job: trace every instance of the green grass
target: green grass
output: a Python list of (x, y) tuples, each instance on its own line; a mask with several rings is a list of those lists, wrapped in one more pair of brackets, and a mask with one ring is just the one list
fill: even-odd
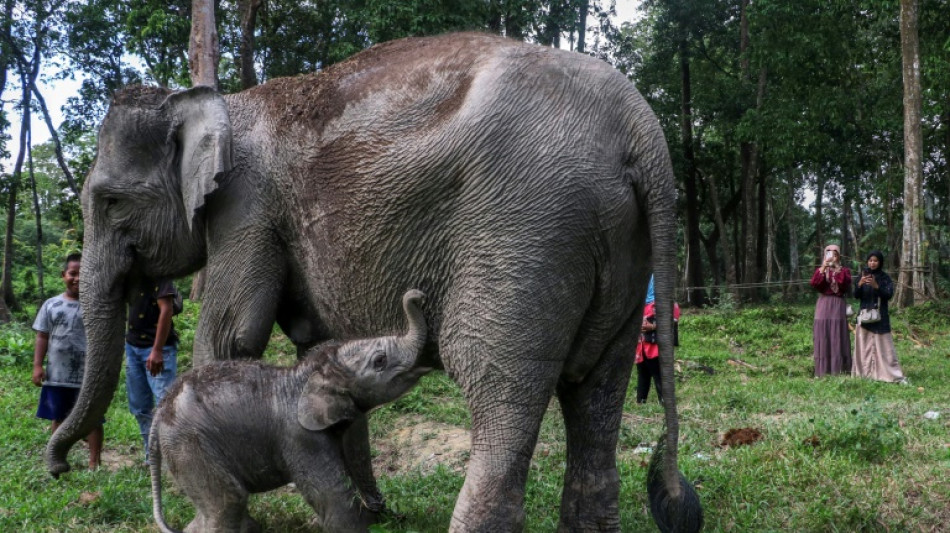
[[(909, 387), (841, 377), (812, 378), (810, 306), (766, 307), (727, 311), (685, 310), (682, 320), (677, 389), (681, 421), (680, 469), (697, 485), (705, 510), (707, 531), (942, 531), (950, 520), (950, 332), (950, 306), (925, 305), (893, 315), (899, 358), (913, 385)], [(41, 460), (48, 434), (46, 422), (33, 418), (38, 391), (29, 381), (32, 334), (25, 324), (0, 327), (0, 518), (0, 531), (153, 531), (147, 471), (140, 466), (141, 446), (134, 421), (127, 411), (122, 385), (107, 416), (106, 450), (129, 461), (129, 466), (88, 472), (83, 447), (77, 445), (69, 456), (75, 470), (57, 481), (48, 476)], [(428, 472), (411, 470), (380, 473), (380, 485), (393, 512), (375, 531), (446, 531), (463, 476), (447, 467)], [(652, 446), (662, 431), (662, 409), (653, 401), (636, 406), (629, 391), (618, 447), (621, 478), (621, 518), (624, 532), (653, 531), (644, 486), (648, 455), (633, 452), (639, 446)], [(530, 470), (526, 498), (527, 532), (555, 531), (564, 461), (563, 428), (555, 402), (541, 428), (540, 443)], [(403, 399), (372, 414), (373, 443), (407, 420), (423, 420), (467, 428), (469, 415), (456, 386), (442, 374), (433, 374)], [(312, 512), (297, 494), (284, 490), (253, 497), (250, 512), (270, 531), (308, 531)], [(181, 528), (193, 517), (192, 505), (165, 479), (166, 519)], [(182, 367), (188, 367), (198, 306), (190, 304), (176, 320), (182, 337)], [(729, 428), (758, 429), (765, 438), (752, 445), (731, 448), (720, 445)], [(276, 332), (266, 358), (283, 364), (293, 361), (293, 346)], [(928, 410), (941, 413), (935, 421), (923, 417)]]

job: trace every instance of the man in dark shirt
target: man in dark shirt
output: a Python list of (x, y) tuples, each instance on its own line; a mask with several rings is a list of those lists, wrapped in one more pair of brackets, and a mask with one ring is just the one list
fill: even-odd
[(172, 319), (174, 313), (173, 304), (176, 290), (171, 280), (155, 280), (144, 278), (132, 292), (128, 312), (129, 320), (126, 338), (126, 349), (127, 363), (126, 380), (129, 408), (138, 423), (143, 440), (147, 463), (149, 446), (148, 437), (152, 421), (152, 411), (174, 381), (177, 371), (177, 337)]

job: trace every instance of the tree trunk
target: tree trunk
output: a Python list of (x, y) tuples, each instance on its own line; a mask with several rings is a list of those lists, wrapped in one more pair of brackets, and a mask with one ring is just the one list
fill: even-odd
[(502, 33), (502, 15), (500, 3), (500, 0), (489, 0), (488, 13), (488, 20), (487, 25), (490, 32), (499, 35)]
[(798, 283), (802, 277), (800, 268), (799, 249), (797, 219), (795, 209), (796, 204), (795, 199), (795, 187), (790, 183), (787, 198), (787, 207), (786, 221), (789, 237), (789, 285), (785, 294), (797, 294), (800, 288)]
[(918, 16), (919, 0), (900, 0), (900, 27), (903, 71), (904, 139), (904, 201), (901, 264), (895, 296), (896, 303), (900, 306), (914, 305), (915, 301), (928, 298), (925, 276), (926, 255), (923, 243), (924, 237), (922, 190), (923, 181), (922, 168), (922, 153), (920, 64), (918, 30)]
[[(768, 175), (763, 169), (762, 165), (756, 164), (757, 184), (757, 207), (758, 215), (756, 243), (756, 263), (757, 281), (762, 281), (763, 276), (768, 268), (769, 256), (767, 252), (769, 235), (768, 234), (770, 229), (768, 221), (769, 213), (769, 204), (767, 195), (768, 187)], [(757, 290), (757, 299), (761, 299), (763, 290)]]
[(192, 0), (192, 21), (188, 55), (189, 63), (189, 69), (193, 86), (203, 85), (217, 89), (218, 85), (217, 72), (217, 67), (219, 59), (219, 45), (215, 22), (214, 0)]
[(238, 0), (238, 7), (240, 15), (240, 39), (237, 65), (241, 82), (242, 89), (248, 89), (258, 84), (256, 73), (254, 53), (255, 49), (254, 35), (256, 26), (257, 14), (264, 0)]
[(581, 0), (578, 10), (577, 29), (577, 44), (576, 51), (580, 53), (585, 53), (586, 27), (589, 8), (589, 0)]
[[(706, 238), (700, 237), (709, 259), (711, 274), (713, 281), (713, 285), (718, 287), (723, 284), (722, 275), (721, 276), (722, 265), (718, 255), (717, 247), (721, 240), (718, 228), (714, 229), (711, 233), (710, 237)], [(712, 297), (708, 296), (707, 300)]]
[(734, 285), (736, 282), (736, 271), (732, 249), (732, 245), (727, 233), (723, 218), (721, 205), (718, 194), (718, 187), (715, 177), (711, 174), (706, 174), (705, 178), (707, 182), (711, 202), (714, 213), (714, 222), (720, 234), (720, 239), (722, 243), (725, 279), (728, 285)]
[[(192, 22), (189, 52), (189, 68), (193, 86), (204, 85), (217, 89), (217, 67), (219, 56), (219, 44), (214, 16), (215, 0), (192, 0)], [(241, 79), (243, 88), (250, 87), (245, 84), (253, 79), (252, 87), (257, 83), (253, 63), (253, 34), (257, 11), (260, 7), (262, 0), (243, 0), (248, 2), (248, 13), (241, 9)], [(204, 287), (205, 269), (203, 268), (195, 274), (190, 294), (190, 299), (200, 301)]]
[[(744, 208), (743, 225), (743, 262), (742, 283), (754, 283), (759, 281), (759, 235), (758, 222), (761, 217), (756, 190), (756, 180), (758, 173), (758, 148), (754, 142), (743, 142), (740, 149), (743, 199)], [(755, 107), (760, 108), (764, 99), (764, 95), (766, 80), (766, 70), (762, 68), (759, 74)], [(758, 300), (757, 290), (752, 289), (744, 291), (746, 299), (754, 301)]]
[(29, 127), (29, 91), (28, 86), (24, 89), (20, 138), (20, 147), (14, 167), (8, 193), (7, 218), (4, 246), (4, 259), (1, 285), (3, 298), (10, 309), (18, 309), (18, 303), (14, 293), (12, 284), (14, 232), (16, 221), (17, 198), (19, 191), (19, 186), (25, 153), (26, 137)]
[(34, 81), (31, 85), (33, 94), (40, 106), (46, 124), (51, 137), (54, 142), (55, 154), (59, 165), (65, 176), (70, 188), (78, 198), (80, 194), (80, 189), (71, 172), (65, 160), (62, 149), (62, 144), (47, 107), (45, 100)]
[(900, 199), (893, 196), (891, 192), (892, 188), (891, 183), (891, 173), (887, 171), (887, 185), (885, 188), (885, 197), (882, 203), (884, 207), (884, 215), (886, 226), (886, 237), (887, 249), (894, 251), (886, 259), (889, 263), (888, 269), (893, 272), (898, 272), (900, 265), (900, 255), (898, 251), (900, 247), (900, 242), (901, 236), (898, 230), (899, 226), (897, 219), (898, 217), (897, 211), (900, 203)]
[[(737, 254), (737, 279), (743, 282), (749, 281), (748, 274), (749, 257), (747, 253), (748, 247), (747, 243), (751, 230), (753, 208), (752, 183), (752, 174), (750, 170), (751, 152), (751, 144), (744, 140), (740, 145), (740, 190), (742, 194), (742, 214), (740, 218), (741, 233), (739, 239), (741, 244)], [(740, 71), (742, 81), (747, 82), (749, 78), (749, 58), (748, 51), (750, 39), (749, 34), (748, 8), (751, 0), (742, 0), (740, 6), (740, 37), (739, 41)]]
[(705, 285), (700, 245), (699, 208), (697, 185), (697, 172), (694, 154), (691, 103), (691, 85), (689, 53), (685, 30), (681, 29), (682, 33), (679, 45), (681, 73), (681, 133), (685, 166), (685, 177), (687, 220), (686, 236), (687, 240), (687, 259), (686, 286), (692, 288), (687, 295), (687, 300), (691, 305), (703, 306), (707, 304), (705, 290), (701, 288)]
[[(4, 244), (4, 259), (2, 271), (0, 274), (0, 323), (8, 323), (11, 319), (10, 311), (6, 301), (6, 285), (2, 283), (7, 271), (6, 262), (6, 258), (10, 257), (5, 243), (13, 241), (7, 239)], [(15, 0), (6, 0), (4, 3), (4, 11), (2, 21), (0, 21), (0, 38), (5, 43), (11, 40), (12, 24), (12, 16)], [(13, 62), (10, 54), (0, 53), (0, 101), (2, 101), (2, 97), (6, 87), (8, 76), (8, 68)]]
[(848, 237), (846, 240), (850, 249), (851, 254), (856, 262), (862, 262), (866, 251), (860, 249), (860, 239), (854, 221), (854, 212), (852, 209), (852, 198), (846, 198), (843, 208), (843, 230)]
[(815, 213), (816, 241), (815, 245), (817, 250), (817, 261), (820, 261), (821, 255), (824, 247), (827, 243), (825, 241), (823, 225), (823, 197), (826, 181), (823, 174), (820, 172), (816, 179)]
[(771, 282), (773, 278), (773, 264), (778, 265), (777, 261), (773, 261), (775, 254), (775, 241), (774, 237), (775, 233), (774, 228), (775, 227), (774, 220), (775, 215), (772, 203), (769, 198), (762, 198), (765, 208), (765, 218), (763, 226), (765, 230), (763, 235), (766, 243), (765, 250), (765, 276), (764, 281)]
[(39, 45), (39, 38), (37, 38), (34, 47), (32, 62), (27, 64), (17, 51), (18, 69), (20, 73), (22, 90), (21, 114), (20, 147), (15, 164), (9, 188), (9, 194), (7, 210), (7, 222), (4, 245), (4, 257), (2, 277), (0, 284), (4, 300), (10, 309), (18, 309), (18, 304), (12, 287), (13, 251), (14, 231), (16, 220), (17, 197), (27, 142), (31, 117), (32, 94), (31, 87), (38, 75), (41, 56)]
[(43, 242), (42, 219), (34, 170), (32, 151), (32, 134), (30, 130), (27, 135), (27, 154), (29, 177), (31, 188), (36, 228), (36, 257), (37, 279), (38, 298), (37, 305), (42, 304), (45, 293), (44, 278), (43, 255)]
[(749, 28), (748, 11), (750, 0), (742, 0), (740, 7), (740, 41), (739, 45), (740, 59), (740, 69), (744, 78), (748, 78), (748, 74), (750, 65), (748, 51), (750, 41)]

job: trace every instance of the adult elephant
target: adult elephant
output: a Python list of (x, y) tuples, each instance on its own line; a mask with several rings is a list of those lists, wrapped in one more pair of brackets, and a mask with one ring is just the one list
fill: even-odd
[[(401, 328), (400, 296), (411, 287), (425, 291), (430, 337), (420, 364), (442, 367), (461, 388), (472, 413), (472, 450), (466, 479), (453, 514), (452, 531), (520, 531), (526, 478), (542, 417), (553, 393), (560, 399), (567, 433), (567, 461), (560, 517), (561, 530), (617, 530), (619, 481), (614, 454), (649, 274), (654, 271), (666, 419), (665, 454), (655, 454), (649, 491), (655, 519), (663, 530), (693, 531), (702, 521), (698, 498), (677, 470), (678, 425), (674, 395), (671, 321), (675, 268), (675, 188), (666, 143), (655, 116), (629, 81), (607, 64), (583, 55), (472, 33), (395, 41), (374, 47), (319, 74), (277, 79), (241, 93), (222, 96), (204, 87), (178, 92), (140, 86), (117, 92), (99, 132), (98, 155), (83, 192), (85, 239), (81, 296), (88, 339), (86, 379), (74, 411), (50, 440), (46, 458), (52, 474), (67, 471), (66, 452), (105, 413), (116, 387), (121, 364), (125, 292), (137, 276), (180, 276), (206, 266), (206, 292), (194, 344), (194, 361), (261, 357), (275, 321), (301, 349), (327, 339), (376, 335)], [(359, 478), (369, 463), (364, 454), (353, 453), (358, 485), (370, 493), (374, 482)], [(366, 453), (365, 423), (355, 425), (350, 443)]]

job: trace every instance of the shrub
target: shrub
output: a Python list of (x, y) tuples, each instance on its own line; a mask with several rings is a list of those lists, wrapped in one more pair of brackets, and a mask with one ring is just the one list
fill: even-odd
[(17, 365), (21, 364), (25, 365), (30, 362), (32, 358), (35, 336), (34, 332), (25, 324), (14, 322), (0, 326), (0, 365)]
[(879, 462), (892, 455), (902, 453), (906, 438), (895, 416), (881, 410), (876, 404), (873, 398), (868, 397), (860, 407), (851, 410), (844, 419), (831, 421), (820, 419), (815, 421), (815, 434), (818, 446), (825, 449), (854, 454), (862, 459), (873, 462)]

